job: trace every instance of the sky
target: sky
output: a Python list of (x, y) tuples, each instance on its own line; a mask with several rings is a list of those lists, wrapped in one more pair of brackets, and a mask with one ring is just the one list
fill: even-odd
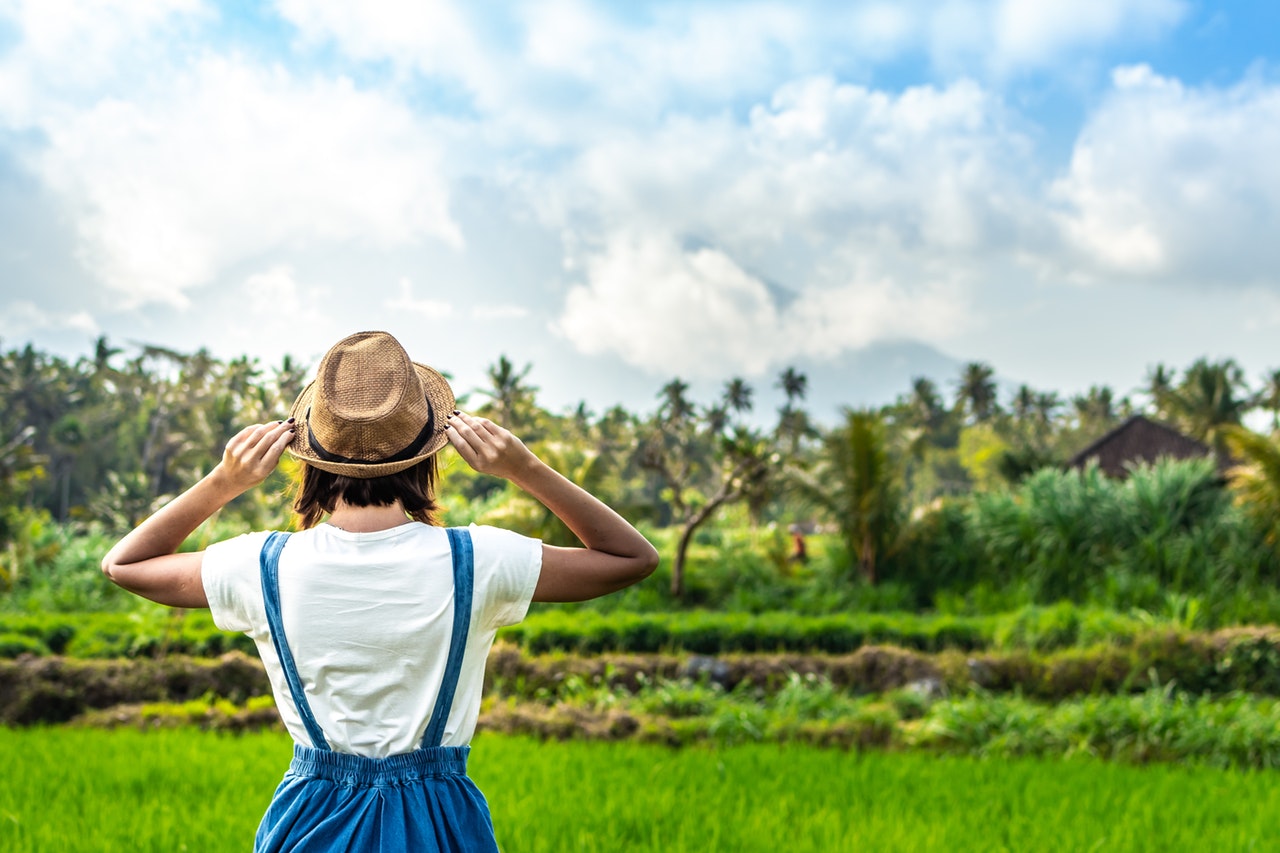
[(815, 414), (890, 401), (923, 375), (951, 395), (962, 363), (988, 362), (1004, 383), (1074, 395), (1097, 383), (1135, 394), (1156, 362), (1182, 369), (1199, 357), (1236, 359), (1256, 385), (1280, 356), (1280, 3), (1173, 0), (990, 0), (795, 2), (451, 2), (447, 0), (279, 0), (261, 3), (178, 0), (0, 0), (0, 347), (29, 343), (74, 358), (101, 335), (127, 350), (145, 343), (277, 364), (286, 353), (313, 365), (332, 342), (363, 328), (392, 331), (415, 358), (450, 373), (460, 394), (485, 385), (485, 369), (503, 355), (525, 366), (544, 406), (651, 409), (663, 383), (680, 376), (707, 402), (730, 377), (745, 377), (767, 408), (785, 366), (806, 372)]

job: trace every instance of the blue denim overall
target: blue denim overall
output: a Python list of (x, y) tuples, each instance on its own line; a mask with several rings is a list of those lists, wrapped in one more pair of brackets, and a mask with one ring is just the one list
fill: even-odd
[(449, 528), (455, 594), (453, 628), (443, 682), (420, 747), (413, 752), (376, 759), (331, 750), (310, 708), (283, 629), (278, 582), (278, 559), (289, 533), (272, 532), (260, 557), (263, 594), (271, 636), (293, 699), (314, 746), (295, 744), (293, 760), (260, 824), (255, 841), (254, 851), (469, 851), (497, 851), (490, 814), (484, 797), (465, 772), (470, 746), (440, 746), (457, 684), (470, 623), (473, 580), (473, 551), (468, 530)]

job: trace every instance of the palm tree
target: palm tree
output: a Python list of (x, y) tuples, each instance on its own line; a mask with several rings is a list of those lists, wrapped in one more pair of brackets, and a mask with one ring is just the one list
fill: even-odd
[(878, 581), (877, 562), (894, 547), (902, 524), (902, 504), (898, 474), (891, 461), (885, 427), (881, 416), (874, 411), (845, 409), (843, 424), (826, 436), (821, 464), (813, 475), (801, 475), (798, 482), (802, 494), (829, 512), (836, 521), (849, 554), (855, 560), (862, 576), (872, 585)]
[(959, 410), (967, 413), (973, 422), (986, 422), (998, 411), (997, 394), (993, 368), (982, 362), (971, 362), (964, 365), (959, 383), (956, 405)]
[(1095, 385), (1090, 387), (1086, 394), (1073, 396), (1071, 402), (1076, 414), (1080, 428), (1089, 432), (1099, 432), (1112, 426), (1117, 419), (1113, 389), (1106, 385)]
[(1030, 419), (1036, 409), (1036, 394), (1029, 385), (1023, 384), (1017, 388), (1012, 401), (1011, 409), (1016, 419), (1021, 422)]
[(120, 348), (110, 346), (106, 336), (102, 335), (95, 340), (93, 361), (94, 373), (98, 375), (103, 375), (112, 370), (110, 363), (111, 358), (123, 352)]
[(1266, 541), (1273, 547), (1280, 547), (1280, 446), (1273, 439), (1259, 435), (1244, 427), (1230, 425), (1220, 428), (1220, 432), (1233, 457), (1242, 461), (1229, 470), (1228, 477), (1236, 496), (1237, 503), (1265, 530)]
[(1221, 457), (1226, 451), (1226, 428), (1241, 424), (1244, 416), (1255, 404), (1254, 396), (1249, 393), (1243, 371), (1233, 359), (1213, 363), (1202, 357), (1190, 366), (1181, 382), (1167, 397), (1171, 413), (1180, 427), (1193, 437), (1211, 445)]
[(729, 426), (731, 419), (731, 414), (727, 405), (723, 402), (708, 406), (704, 411), (703, 416), (707, 431), (712, 434), (720, 434)]
[(663, 420), (674, 423), (686, 421), (695, 414), (694, 405), (688, 400), (687, 393), (690, 386), (678, 378), (674, 378), (661, 388), (659, 396), (661, 402), (658, 411)]
[(1062, 407), (1062, 402), (1057, 393), (1051, 391), (1037, 394), (1034, 405), (1036, 416), (1042, 426), (1047, 427), (1052, 423), (1058, 409)]
[(272, 384), (274, 391), (274, 404), (278, 411), (286, 411), (303, 389), (309, 368), (301, 364), (289, 354), (285, 354), (279, 366), (273, 370)]
[(0, 497), (8, 499), (24, 477), (39, 476), (41, 465), (45, 460), (35, 451), (32, 439), (36, 432), (35, 427), (27, 426), (18, 430), (12, 435), (0, 435)]
[(724, 390), (723, 399), (725, 407), (731, 412), (738, 415), (751, 411), (753, 407), (753, 389), (741, 378), (735, 377), (727, 383)]
[(912, 390), (907, 403), (910, 423), (928, 434), (935, 432), (941, 425), (947, 414), (941, 396), (934, 382), (926, 377), (917, 377), (912, 380)]
[(1146, 390), (1155, 413), (1159, 416), (1167, 419), (1171, 417), (1169, 410), (1169, 400), (1174, 390), (1176, 379), (1176, 372), (1162, 363), (1158, 363), (1147, 371)]
[(662, 402), (654, 414), (640, 429), (637, 465), (652, 476), (654, 503), (670, 511), (665, 520), (681, 527), (672, 561), (671, 592), (676, 599), (684, 595), (684, 576), (689, 547), (697, 530), (725, 505), (746, 500), (749, 506), (759, 505), (782, 462), (778, 439), (784, 435), (781, 424), (771, 433), (763, 433), (740, 422), (739, 417), (752, 408), (751, 389), (742, 378), (728, 381), (721, 400), (700, 410), (687, 399), (688, 384), (677, 378), (667, 383), (658, 395)]
[(1268, 371), (1264, 377), (1263, 387), (1258, 396), (1258, 405), (1272, 413), (1272, 432), (1280, 431), (1280, 369)]
[(799, 455), (801, 443), (805, 438), (816, 436), (816, 431), (810, 421), (808, 413), (798, 405), (807, 393), (808, 380), (806, 375), (798, 371), (793, 367), (787, 367), (780, 374), (774, 386), (783, 390), (786, 399), (778, 411), (779, 418), (774, 434), (782, 441), (789, 452), (789, 457), (792, 461)]
[(776, 386), (782, 389), (786, 398), (786, 405), (790, 407), (805, 397), (807, 390), (807, 376), (799, 372), (793, 367), (787, 366), (779, 376)]
[(484, 392), (491, 400), (488, 413), (491, 418), (521, 436), (532, 426), (535, 394), (539, 388), (526, 384), (525, 380), (532, 368), (532, 363), (527, 363), (519, 372), (505, 355), (501, 355), (497, 363), (486, 370), (491, 386)]

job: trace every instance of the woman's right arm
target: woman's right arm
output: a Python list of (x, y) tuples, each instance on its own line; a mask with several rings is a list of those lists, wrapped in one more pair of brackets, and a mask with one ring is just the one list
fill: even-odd
[(514, 434), (484, 418), (458, 413), (449, 418), (449, 440), (466, 462), (478, 472), (506, 478), (545, 505), (582, 541), (586, 548), (566, 548), (543, 545), (542, 571), (532, 599), (536, 601), (582, 601), (623, 589), (649, 576), (658, 564), (659, 554), (649, 541), (610, 507), (542, 462)]

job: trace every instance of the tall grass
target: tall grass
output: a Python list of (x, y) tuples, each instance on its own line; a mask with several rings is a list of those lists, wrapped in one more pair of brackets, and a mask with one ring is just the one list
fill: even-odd
[[(507, 853), (554, 851), (716, 851), (949, 850), (1192, 850), (1238, 851), (1264, 849), (1276, 836), (1280, 811), (1280, 776), (1269, 773), (1238, 773), (1191, 767), (1129, 767), (1092, 762), (986, 761), (913, 755), (853, 754), (794, 747), (756, 746), (675, 751), (636, 744), (552, 743), (485, 735), (474, 744), (472, 774), (490, 801), (500, 844)], [(289, 742), (280, 734), (228, 737), (183, 730), (148, 733), (57, 730), (0, 731), (7, 772), (0, 775), (0, 848), (17, 853), (36, 851), (244, 851), (289, 757)]]
[(899, 579), (915, 590), (918, 603), (956, 610), (985, 611), (1066, 600), (1125, 611), (1136, 609), (1163, 615), (1187, 615), (1189, 601), (1201, 628), (1231, 623), (1276, 621), (1280, 616), (1280, 555), (1265, 542), (1264, 531), (1238, 507), (1222, 484), (1211, 460), (1167, 461), (1134, 469), (1126, 481), (1109, 480), (1095, 466), (1079, 471), (1040, 470), (1013, 490), (991, 492), (941, 506), (918, 522), (899, 562)]

